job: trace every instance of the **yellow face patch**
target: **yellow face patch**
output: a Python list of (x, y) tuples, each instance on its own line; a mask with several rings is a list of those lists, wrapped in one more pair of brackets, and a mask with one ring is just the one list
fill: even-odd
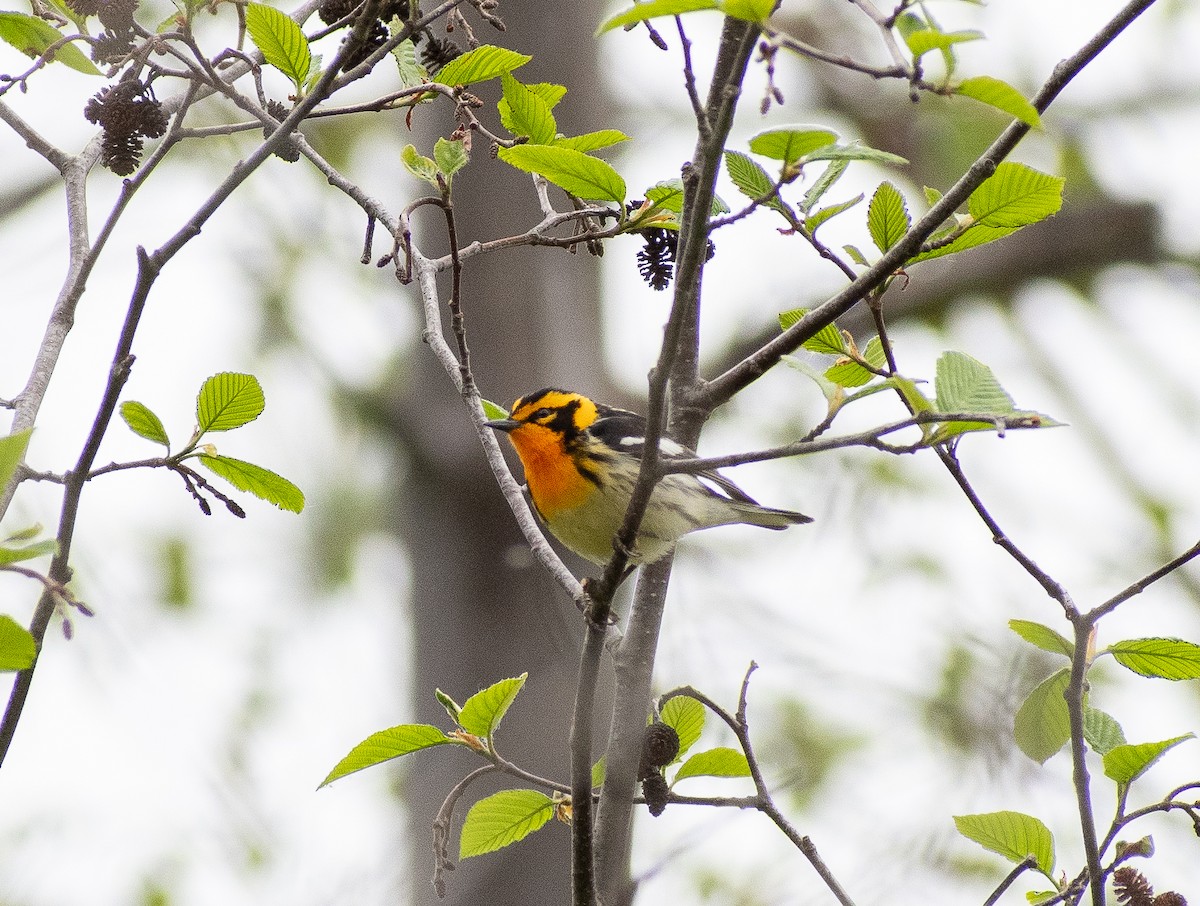
[(559, 390), (546, 390), (515, 400), (510, 417), (520, 425), (507, 433), (522, 462), (527, 484), (536, 507), (545, 517), (580, 505), (594, 489), (594, 485), (575, 466), (565, 446), (569, 437), (585, 429), (597, 419), (597, 407), (592, 401), (578, 394)]

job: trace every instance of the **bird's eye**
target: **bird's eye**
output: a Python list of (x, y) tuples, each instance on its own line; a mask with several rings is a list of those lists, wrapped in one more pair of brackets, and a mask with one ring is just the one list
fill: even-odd
[(530, 421), (541, 421), (546, 419), (552, 415), (554, 410), (550, 408), (542, 408), (535, 411), (529, 418)]

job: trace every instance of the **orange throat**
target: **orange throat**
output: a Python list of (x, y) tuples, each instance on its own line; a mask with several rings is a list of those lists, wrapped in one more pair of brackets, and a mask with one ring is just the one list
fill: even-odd
[(530, 494), (536, 507), (544, 519), (553, 520), (559, 512), (575, 508), (584, 502), (594, 489), (594, 485), (577, 470), (570, 456), (564, 451), (562, 435), (538, 424), (525, 424), (509, 433), (509, 437), (521, 460)]

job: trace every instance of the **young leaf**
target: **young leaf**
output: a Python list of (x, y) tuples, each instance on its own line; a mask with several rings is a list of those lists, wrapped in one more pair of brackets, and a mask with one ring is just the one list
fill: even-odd
[(205, 381), (197, 397), (196, 417), (201, 433), (232, 430), (253, 421), (261, 414), (265, 407), (265, 398), (259, 382), (253, 375), (226, 372), (215, 375)]
[(1163, 741), (1138, 744), (1124, 744), (1115, 747), (1103, 755), (1104, 771), (1107, 776), (1119, 784), (1129, 784), (1153, 765), (1165, 752), (1184, 741), (1196, 737), (1192, 732)]
[(465, 53), (446, 64), (433, 79), (436, 83), (449, 86), (461, 85), (466, 86), (492, 79), (521, 67), (530, 61), (532, 57), (501, 47), (490, 45), (482, 45)]
[(463, 729), (476, 736), (490, 739), (513, 701), (524, 685), (528, 674), (524, 673), (517, 677), (501, 680), (469, 697), (461, 708), (458, 720)]
[[(18, 12), (6, 11), (0, 13), (0, 39), (31, 58), (40, 57), (47, 49), (65, 36), (44, 20)], [(61, 62), (68, 67), (85, 74), (98, 76), (103, 73), (72, 42), (58, 48), (51, 59), (54, 62)]]
[(279, 70), (292, 81), (298, 90), (302, 89), (309, 75), (312, 64), (311, 49), (307, 38), (298, 24), (278, 9), (262, 4), (250, 2), (246, 7), (246, 29), (255, 44), (263, 54), (265, 61)]
[(227, 456), (201, 454), (198, 459), (204, 466), (237, 488), (252, 494), (282, 509), (297, 513), (302, 512), (305, 504), (304, 494), (297, 486), (285, 478), (261, 466)]
[(1037, 647), (1049, 652), (1068, 656), (1072, 655), (1074, 648), (1072, 643), (1056, 631), (1042, 624), (1031, 621), (1016, 619), (1011, 619), (1008, 624), (1010, 628), (1024, 640)]
[(503, 407), (485, 399), (481, 399), (481, 403), (485, 413), (489, 420), (503, 420), (509, 417), (509, 411)]
[(705, 712), (702, 704), (689, 696), (680, 695), (670, 699), (662, 708), (660, 715), (662, 721), (677, 731), (680, 745), (676, 760), (681, 759), (700, 737), (705, 721)]
[(456, 703), (451, 697), (439, 689), (435, 689), (435, 698), (443, 707), (449, 716), (457, 725), (461, 725), (460, 720), (461, 706)]
[(420, 154), (413, 144), (406, 144), (401, 153), (401, 161), (405, 168), (414, 176), (429, 183), (436, 188), (440, 188), (438, 180), (439, 169), (436, 163), (431, 159)]
[(801, 162), (808, 163), (825, 160), (832, 161), (867, 161), (880, 164), (897, 166), (907, 164), (907, 159), (895, 154), (866, 146), (856, 141), (848, 144), (830, 144), (812, 151), (804, 155)]
[[(849, 357), (842, 357), (824, 373), (828, 379), (842, 387), (851, 388), (865, 385), (876, 377), (876, 373)], [(873, 367), (878, 369), (883, 367), (886, 361), (886, 357), (878, 337), (872, 337), (862, 354), (862, 358)]]
[(1183, 640), (1171, 638), (1147, 638), (1120, 641), (1107, 649), (1120, 664), (1130, 670), (1143, 676), (1162, 678), (1175, 681), (1200, 678), (1200, 646)]
[(862, 202), (865, 197), (861, 192), (858, 196), (842, 202), (819, 209), (805, 218), (804, 226), (810, 236), (825, 222)]
[(505, 790), (477, 801), (465, 816), (460, 839), (460, 860), (495, 851), (518, 841), (545, 825), (554, 815), (555, 801), (541, 792), (530, 790)]
[[(397, 66), (399, 80), (402, 88), (411, 88), (419, 85), (428, 78), (428, 72), (426, 68), (419, 60), (415, 45), (411, 38), (406, 38), (393, 48), (391, 52)], [(389, 31), (393, 36), (401, 26), (394, 18), (389, 24)]]
[(505, 71), (501, 76), (503, 91), (503, 102), (498, 106), (502, 123), (510, 132), (517, 136), (527, 137), (532, 144), (548, 144), (554, 140), (557, 132), (557, 124), (548, 104), (539, 96)]
[(777, 0), (722, 0), (718, 8), (728, 17), (761, 24), (768, 20), (777, 5)]
[(1006, 161), (998, 165), (994, 173), (970, 195), (967, 207), (972, 218), (982, 226), (998, 228), (1018, 228), (1038, 222), (1054, 214), (1061, 208), (1064, 179), (1044, 173), (1022, 164)]
[(761, 202), (764, 206), (777, 210), (783, 211), (783, 204), (775, 190), (774, 182), (763, 167), (746, 155), (739, 152), (726, 150), (724, 154), (726, 168), (730, 178), (738, 189), (749, 198)]
[[(683, 187), (681, 179), (675, 178), (660, 182), (649, 188), (646, 193), (646, 198), (658, 208), (678, 214), (682, 213), (683, 199)], [(719, 196), (714, 194), (710, 212), (714, 216), (729, 212), (730, 208)]]
[(555, 138), (553, 144), (557, 147), (563, 147), (583, 153), (587, 153), (627, 141), (631, 138), (620, 130), (612, 129), (604, 129), (576, 136)]
[(119, 411), (122, 418), (130, 429), (136, 434), (155, 443), (162, 445), (169, 450), (170, 446), (169, 438), (159, 417), (143, 404), (135, 401), (127, 401), (121, 404)]
[(943, 32), (935, 28), (922, 28), (904, 34), (904, 39), (914, 59), (918, 59), (925, 54), (934, 50), (945, 50), (959, 43), (979, 40), (984, 37), (982, 32), (970, 30), (951, 32)]
[(592, 766), (591, 775), (591, 784), (593, 789), (597, 789), (603, 786), (606, 776), (606, 756), (602, 755)]
[(1014, 412), (1013, 400), (1003, 389), (987, 366), (964, 353), (951, 351), (943, 354), (937, 361), (935, 383), (938, 410), (945, 413), (962, 412), (1002, 415)]
[(31, 634), (7, 615), (0, 615), (0, 672), (24, 670), (31, 666), (37, 655), (36, 642)]
[(434, 157), (436, 165), (445, 178), (449, 185), (455, 173), (467, 165), (469, 158), (462, 140), (449, 140), (439, 137), (434, 146)]
[(843, 160), (835, 160), (830, 162), (821, 175), (814, 182), (804, 196), (801, 208), (806, 213), (812, 210), (821, 198), (841, 177), (849, 166), (849, 161)]
[(727, 777), (743, 777), (752, 776), (746, 757), (741, 751), (727, 747), (718, 747), (697, 753), (686, 760), (679, 768), (672, 781), (672, 786), (684, 778), (698, 776)]
[(785, 127), (764, 131), (750, 139), (749, 147), (752, 152), (771, 159), (781, 160), (786, 164), (793, 164), (801, 158), (836, 141), (837, 134), (827, 129), (819, 128), (789, 128)]
[(604, 161), (565, 147), (540, 145), (519, 145), (514, 147), (499, 149), (498, 157), (520, 170), (538, 174), (576, 197), (587, 200), (602, 200), (623, 203), (626, 192), (625, 182), (615, 170)]
[(829, 412), (834, 412), (841, 404), (845, 397), (845, 392), (843, 388), (828, 380), (822, 372), (805, 360), (792, 356), (785, 356), (781, 359), (787, 365), (799, 371), (816, 383), (829, 405)]
[(1110, 715), (1099, 709), (1087, 707), (1084, 713), (1084, 738), (1092, 750), (1103, 756), (1119, 746), (1125, 745), (1126, 741), (1123, 730), (1118, 722)]
[(978, 76), (965, 80), (955, 87), (955, 93), (971, 98), (1000, 110), (1036, 129), (1041, 129), (1040, 115), (1034, 106), (1016, 89), (1004, 81), (988, 76)]
[[(843, 355), (846, 351), (845, 338), (835, 324), (831, 323), (822, 328), (818, 332), (803, 343), (803, 348), (816, 353), (824, 354)], [(782, 330), (786, 330), (799, 322), (810, 309), (800, 308), (784, 312), (779, 315), (779, 323)]]
[(870, 234), (878, 249), (885, 253), (901, 239), (911, 226), (911, 220), (904, 197), (892, 183), (885, 181), (878, 187), (869, 204), (867, 221)]
[(1002, 856), (1015, 863), (1020, 862), (1030, 856), (1035, 858), (1038, 870), (1047, 876), (1051, 875), (1055, 863), (1053, 835), (1043, 822), (1034, 817), (1014, 811), (1001, 811), (990, 813), (956, 816), (954, 820), (959, 833), (988, 850)]
[(0, 565), (23, 561), (57, 553), (59, 545), (55, 539), (43, 539), (43, 540), (21, 547), (0, 546)]
[(606, 20), (597, 31), (598, 35), (616, 28), (634, 24), (653, 18), (681, 15), (690, 12), (704, 10), (713, 10), (719, 8), (719, 0), (649, 0), (649, 2), (637, 3), (632, 7)]
[(1028, 757), (1040, 763), (1044, 763), (1061, 749), (1070, 736), (1069, 716), (1064, 696), (1069, 680), (1070, 669), (1063, 668), (1045, 680), (1033, 690), (1019, 708), (1014, 721), (1014, 733), (1017, 744)]
[(6, 487), (14, 475), (24, 456), (33, 430), (28, 428), (21, 431), (0, 438), (0, 489)]
[(318, 788), (323, 787), (344, 776), (389, 760), (426, 748), (456, 742), (437, 727), (423, 724), (405, 724), (374, 733), (358, 744), (334, 767)]

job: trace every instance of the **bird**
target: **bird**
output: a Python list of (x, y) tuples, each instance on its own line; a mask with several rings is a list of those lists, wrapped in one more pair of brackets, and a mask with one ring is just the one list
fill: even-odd
[[(490, 420), (486, 426), (506, 434), (522, 464), (529, 496), (540, 520), (561, 543), (590, 562), (603, 565), (612, 558), (614, 537), (622, 523), (639, 473), (645, 442), (646, 420), (639, 414), (596, 402), (581, 393), (550, 387), (520, 396), (512, 405), (507, 418)], [(628, 559), (632, 566), (653, 563), (672, 551), (679, 539), (690, 532), (728, 524), (747, 524), (777, 530), (812, 521), (811, 517), (798, 512), (762, 506), (731, 481), (714, 470), (695, 473), (670, 473), (660, 480), (653, 491)], [(666, 460), (696, 457), (695, 452), (665, 437), (659, 443), (660, 456)]]

